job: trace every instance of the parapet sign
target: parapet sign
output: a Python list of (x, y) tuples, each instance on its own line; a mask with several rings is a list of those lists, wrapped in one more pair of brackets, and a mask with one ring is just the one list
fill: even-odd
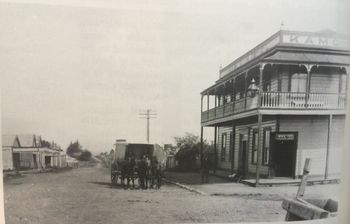
[(288, 141), (294, 140), (295, 139), (295, 135), (293, 134), (278, 134), (278, 132), (275, 136), (275, 140), (283, 141), (287, 140)]

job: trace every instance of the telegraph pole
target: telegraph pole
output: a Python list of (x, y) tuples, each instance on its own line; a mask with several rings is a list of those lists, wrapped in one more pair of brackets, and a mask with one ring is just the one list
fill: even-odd
[(144, 112), (139, 113), (141, 119), (146, 119), (147, 123), (147, 143), (149, 143), (150, 137), (150, 119), (156, 118), (156, 112), (149, 109), (148, 109)]

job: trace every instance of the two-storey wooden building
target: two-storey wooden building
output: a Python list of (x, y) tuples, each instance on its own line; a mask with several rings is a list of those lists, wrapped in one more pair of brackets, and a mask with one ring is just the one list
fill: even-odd
[(312, 158), (311, 175), (321, 175), (327, 178), (331, 175), (340, 173), (340, 165), (343, 146), (343, 138), (347, 82), (347, 74), (349, 70), (350, 53), (347, 39), (343, 36), (328, 30), (317, 32), (299, 32), (280, 30), (262, 43), (220, 70), (220, 77), (216, 82), (201, 93), (201, 135), (203, 140), (203, 127), (214, 127), (214, 138), (216, 154), (216, 165), (218, 169), (225, 169), (238, 172), (246, 178), (254, 176), (259, 185), (259, 177), (289, 177), (294, 178), (302, 174), (302, 168), (305, 158)]

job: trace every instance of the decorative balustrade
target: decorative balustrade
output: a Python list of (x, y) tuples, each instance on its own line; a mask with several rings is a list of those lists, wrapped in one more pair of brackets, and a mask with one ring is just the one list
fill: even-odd
[(233, 114), (233, 102), (231, 102), (224, 105), (224, 115), (228, 115)]
[(287, 109), (345, 109), (345, 94), (316, 93), (304, 93), (282, 92), (263, 92), (261, 100), (261, 107), (264, 108)]
[[(345, 109), (346, 103), (346, 94), (316, 93), (308, 93), (282, 92), (263, 92), (261, 96), (260, 108), (267, 109), (289, 109), (312, 110), (337, 109)], [(253, 97), (249, 97), (237, 100), (203, 112), (201, 118), (202, 122), (224, 117), (227, 116), (240, 113), (254, 109), (258, 107), (258, 96)]]
[(234, 113), (238, 113), (246, 111), (245, 110), (245, 98), (239, 100), (237, 100), (233, 103), (235, 104), (234, 108)]

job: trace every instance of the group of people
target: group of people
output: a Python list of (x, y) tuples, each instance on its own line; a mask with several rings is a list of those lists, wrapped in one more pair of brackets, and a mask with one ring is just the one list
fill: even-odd
[[(136, 177), (135, 174), (137, 175), (139, 184), (139, 188), (143, 189), (152, 188), (161, 188), (161, 180), (162, 176), (161, 165), (155, 156), (151, 157), (147, 155), (142, 156), (141, 160), (136, 160), (134, 155), (130, 154), (127, 158), (127, 160), (119, 161), (114, 161), (111, 168), (112, 170), (112, 183), (114, 178), (117, 183), (118, 176), (113, 176), (113, 170), (120, 170), (121, 185), (125, 187), (129, 188), (131, 183), (133, 188), (135, 188), (135, 181)], [(127, 185), (125, 186), (125, 178), (127, 181)]]

